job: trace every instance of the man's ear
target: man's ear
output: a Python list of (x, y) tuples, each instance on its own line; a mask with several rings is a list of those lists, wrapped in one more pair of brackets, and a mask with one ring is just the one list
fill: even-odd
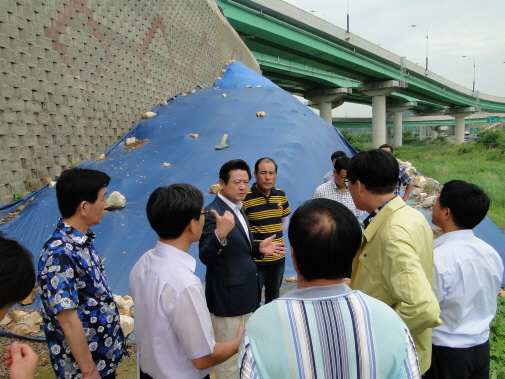
[(218, 183), (221, 189), (223, 189), (223, 188), (225, 185), (224, 181), (221, 179), (219, 179)]
[(75, 214), (78, 214), (84, 216), (86, 215), (87, 206), (90, 204), (86, 201), (82, 201), (82, 202), (78, 204)]
[(356, 179), (356, 183), (358, 187), (358, 193), (363, 194), (365, 190), (366, 192), (366, 187), (361, 181), (357, 180)]
[(449, 207), (445, 207), (447, 208), (442, 209), (444, 213), (444, 219), (447, 220), (452, 219), (452, 214)]

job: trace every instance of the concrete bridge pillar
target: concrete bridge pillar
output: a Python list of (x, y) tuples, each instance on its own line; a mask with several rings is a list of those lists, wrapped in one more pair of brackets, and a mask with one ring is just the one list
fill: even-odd
[(460, 145), (464, 143), (465, 123), (465, 118), (472, 114), (480, 112), (480, 108), (476, 107), (456, 107), (447, 109), (447, 114), (455, 118), (455, 145)]
[(393, 146), (402, 146), (402, 136), (403, 132), (402, 119), (402, 112), (410, 109), (413, 107), (417, 106), (417, 102), (406, 102), (404, 103), (399, 103), (388, 105), (387, 112), (393, 113)]
[(343, 98), (352, 92), (352, 88), (335, 88), (331, 89), (327, 89), (310, 91), (306, 92), (304, 97), (310, 101), (305, 105), (318, 108), (320, 112), (320, 117), (322, 118), (330, 124), (332, 124), (332, 109), (336, 108), (344, 103)]
[(437, 138), (438, 134), (438, 132), (436, 128), (432, 128), (431, 131), (431, 136), (432, 140), (435, 140)]
[(383, 89), (381, 90), (363, 91), (363, 93), (367, 95), (372, 97), (372, 147), (377, 148), (381, 145), (387, 142), (386, 139), (386, 96), (395, 91), (392, 89)]
[(400, 88), (405, 88), (407, 83), (397, 80), (389, 80), (383, 82), (363, 83), (358, 87), (358, 91), (368, 96), (372, 96), (372, 147), (377, 148), (386, 142), (386, 96)]
[(420, 140), (422, 141), (426, 139), (427, 137), (427, 126), (420, 126)]
[(386, 127), (386, 143), (393, 145), (393, 139), (394, 137), (393, 128), (390, 128)]
[(460, 145), (464, 143), (465, 127), (465, 117), (467, 116), (458, 116), (460, 117), (455, 117), (455, 134), (454, 132), (455, 138), (455, 145)]

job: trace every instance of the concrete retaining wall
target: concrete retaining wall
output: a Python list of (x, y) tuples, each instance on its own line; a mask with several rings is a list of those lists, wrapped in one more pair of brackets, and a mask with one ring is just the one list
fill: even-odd
[(29, 193), (41, 187), (67, 167), (100, 154), (115, 142), (139, 121), (140, 115), (158, 102), (180, 92), (188, 91), (199, 84), (212, 85), (227, 61), (234, 58), (259, 72), (259, 66), (245, 45), (224, 18), (212, 0), (0, 0), (0, 166), (0, 205), (12, 201), (14, 193)]

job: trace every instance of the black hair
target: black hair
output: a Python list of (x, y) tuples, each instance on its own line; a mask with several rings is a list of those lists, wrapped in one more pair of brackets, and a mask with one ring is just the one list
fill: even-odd
[(390, 152), (393, 153), (394, 151), (393, 146), (389, 144), (385, 143), (386, 144), (382, 144), (380, 147), (379, 145), (379, 149), (383, 149), (386, 148), (390, 149)]
[(234, 159), (236, 160), (231, 160), (225, 163), (221, 168), (219, 172), (219, 179), (223, 180), (224, 183), (227, 184), (230, 177), (230, 171), (235, 170), (246, 170), (250, 181), (251, 177), (251, 174), (249, 165), (243, 160), (241, 159)]
[(25, 299), (33, 290), (35, 283), (35, 271), (32, 254), (25, 248), (16, 241), (0, 236), (0, 308), (9, 307)]
[(204, 202), (204, 198), (202, 192), (197, 188), (189, 184), (183, 183), (179, 183), (164, 187), (160, 187), (153, 191), (148, 200), (146, 208), (147, 217), (150, 224), (153, 229), (161, 239), (175, 239), (181, 236), (185, 229), (192, 219), (198, 220), (200, 218)]
[(97, 170), (78, 168), (74, 168), (63, 171), (57, 181), (56, 188), (56, 195), (60, 212), (63, 218), (70, 218), (75, 214), (78, 206), (83, 200), (94, 204), (98, 197), (98, 193), (102, 188), (107, 187), (111, 179), (106, 173)]
[(342, 157), (347, 157), (346, 153), (342, 151), (335, 151), (331, 156), (331, 158), (332, 162), (334, 159), (338, 159)]
[(347, 171), (347, 177), (353, 185), (358, 180), (365, 185), (367, 190), (374, 194), (379, 195), (393, 193), (398, 184), (399, 178), (399, 164), (393, 154), (387, 151), (379, 149), (371, 149), (371, 150), (360, 152), (351, 158)]
[(490, 203), (490, 199), (486, 194), (479, 186), (460, 180), (453, 180), (448, 182), (444, 185), (440, 194), (439, 201), (441, 209), (449, 208), (454, 222), (457, 227), (464, 229), (472, 229), (478, 225), (485, 217), (489, 209)]
[(349, 157), (341, 157), (335, 161), (334, 168), (336, 170), (337, 174), (340, 174), (341, 170), (347, 170), (349, 165), (350, 159)]
[(299, 273), (305, 280), (325, 279), (330, 280), (350, 277), (352, 261), (360, 246), (362, 235), (361, 229), (355, 216), (347, 207), (336, 201), (321, 198), (310, 200), (301, 205), (294, 213), (290, 221), (288, 234)]
[(259, 169), (259, 164), (263, 161), (269, 161), (273, 163), (275, 167), (275, 171), (277, 174), (277, 166), (276, 162), (272, 159), (268, 157), (264, 157), (257, 160), (254, 167), (256, 169), (254, 170), (257, 174)]

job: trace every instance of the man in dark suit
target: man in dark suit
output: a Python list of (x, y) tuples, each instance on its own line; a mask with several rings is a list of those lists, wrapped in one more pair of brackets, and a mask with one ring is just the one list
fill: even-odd
[[(222, 166), (219, 173), (219, 184), (221, 189), (215, 200), (206, 207), (206, 218), (199, 246), (199, 255), (201, 262), (207, 266), (206, 279), (206, 300), (211, 316), (216, 342), (222, 342), (230, 340), (229, 335), (234, 337), (240, 324), (244, 324), (257, 306), (259, 299), (257, 272), (254, 258), (262, 258), (265, 253), (279, 257), (285, 254), (284, 243), (276, 243), (272, 242), (274, 235), (260, 242), (253, 239), (247, 219), (242, 208), (242, 202), (247, 194), (249, 181), (251, 177), (250, 168), (245, 161), (238, 159), (229, 161)], [(236, 379), (238, 374), (237, 355), (220, 365), (216, 366), (216, 379)]]

